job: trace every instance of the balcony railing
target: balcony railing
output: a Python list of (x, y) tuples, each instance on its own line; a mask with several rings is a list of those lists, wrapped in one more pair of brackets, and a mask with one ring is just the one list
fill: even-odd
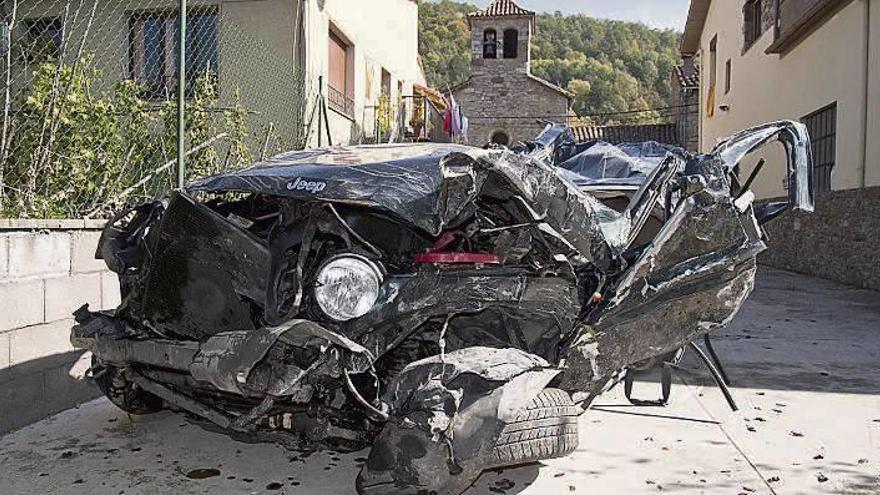
[(330, 107), (335, 110), (345, 115), (354, 118), (354, 100), (343, 92), (337, 89), (332, 86), (328, 86), (328, 97), (327, 99)]

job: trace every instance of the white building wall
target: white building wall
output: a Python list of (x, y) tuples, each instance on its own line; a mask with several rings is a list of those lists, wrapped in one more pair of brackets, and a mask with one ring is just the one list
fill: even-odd
[(865, 181), (865, 187), (880, 186), (880, 3), (872, 2), (867, 6), (870, 12), (869, 35), (869, 54), (868, 93), (867, 116), (868, 116)]
[[(353, 128), (359, 126), (371, 134), (375, 117), (374, 110), (365, 107), (376, 105), (381, 92), (381, 72), (383, 68), (391, 74), (391, 101), (396, 102), (398, 95), (398, 82), (403, 81), (404, 95), (411, 95), (413, 83), (424, 83), (424, 76), (418, 62), (418, 4), (411, 0), (305, 0), (307, 8), (307, 46), (307, 72), (310, 84), (316, 88), (319, 76), (324, 76), (325, 96), (328, 70), (328, 35), (331, 24), (353, 45), (353, 76), (354, 121), (334, 110), (329, 110), (331, 130), (334, 144), (347, 144), (351, 141)], [(313, 129), (310, 144), (317, 145), (317, 129)]]
[[(877, 83), (870, 85), (871, 102), (868, 108), (869, 132), (866, 140), (864, 111), (868, 103), (865, 98), (866, 44), (868, 37), (866, 15), (869, 0), (854, 0), (808, 37), (781, 56), (764, 53), (774, 40), (773, 29), (769, 30), (743, 55), (742, 1), (719, 0), (712, 2), (701, 39), (701, 61), (704, 72), (701, 90), (701, 151), (709, 151), (718, 139), (750, 126), (782, 118), (797, 120), (836, 101), (838, 106), (837, 123), (837, 157), (831, 185), (836, 190), (862, 187), (863, 156), (867, 143), (869, 155), (867, 176), (874, 185), (880, 183), (880, 105), (880, 90)], [(759, 198), (784, 196), (782, 154), (780, 149), (762, 156), (768, 157), (768, 167), (755, 191)], [(716, 105), (714, 117), (708, 118), (706, 104), (708, 98), (709, 44), (716, 34), (718, 38)], [(732, 87), (729, 94), (725, 94), (724, 78), (725, 64), (729, 58), (732, 62)], [(880, 51), (875, 48), (872, 55), (873, 81), (877, 81)], [(871, 16), (874, 33), (871, 43), (877, 47), (878, 18), (876, 5)], [(729, 104), (729, 111), (721, 111), (718, 107)]]

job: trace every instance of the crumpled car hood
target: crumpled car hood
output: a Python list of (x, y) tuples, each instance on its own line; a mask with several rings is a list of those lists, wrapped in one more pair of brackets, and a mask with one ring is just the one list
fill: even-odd
[(561, 168), (506, 150), (498, 149), (484, 150), (468, 146), (445, 144), (411, 144), (347, 147), (286, 153), (241, 171), (205, 178), (188, 186), (189, 192), (243, 192), (264, 194), (309, 201), (320, 201), (380, 209), (435, 237), (456, 224), (456, 220), (467, 215), (484, 188), (506, 190), (496, 195), (522, 196), (525, 204), (544, 204), (542, 211), (531, 211), (533, 220), (568, 247), (579, 263), (595, 263), (603, 266), (619, 254), (615, 240), (623, 237), (617, 233), (622, 229), (620, 214), (578, 189)]
[(192, 192), (240, 192), (264, 194), (294, 199), (325, 201), (383, 209), (412, 225), (417, 226), (435, 235), (439, 233), (442, 219), (436, 215), (443, 180), (439, 164), (448, 154), (474, 152), (472, 147), (450, 144), (403, 144), (331, 148), (284, 153), (245, 169), (231, 173), (212, 176), (193, 183), (187, 189)]

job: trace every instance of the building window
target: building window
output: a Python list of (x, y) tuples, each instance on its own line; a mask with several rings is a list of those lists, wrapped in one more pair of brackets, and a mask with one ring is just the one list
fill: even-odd
[[(849, 3), (839, 0), (777, 0), (774, 4), (773, 23), (775, 34), (773, 43), (767, 48), (766, 53), (775, 54), (782, 54), (787, 52), (803, 40), (807, 38), (826, 22), (834, 16), (841, 8)], [(762, 0), (766, 3), (771, 0)]]
[(836, 125), (837, 107), (836, 102), (824, 108), (806, 116), (802, 120), (807, 127), (811, 138), (811, 148), (814, 164), (814, 175), (813, 179), (814, 187), (817, 192), (831, 191), (832, 182), (831, 181), (833, 169), (836, 161)]
[(64, 38), (64, 30), (63, 21), (59, 18), (41, 18), (37, 19), (29, 19), (22, 21), (23, 29), (23, 35), (20, 42), (21, 54), (24, 61), (29, 63), (60, 58), (62, 53), (62, 45)]
[(488, 29), (484, 31), (483, 42), (483, 59), (497, 59), (497, 50), (498, 46), (497, 31), (493, 29)]
[(715, 87), (717, 82), (717, 51), (718, 37), (717, 35), (710, 41), (709, 52), (710, 50), (709, 59), (709, 87)]
[(503, 57), (506, 59), (514, 59), (518, 58), (519, 36), (518, 30), (514, 29), (509, 29), (504, 31), (503, 40)]
[[(169, 98), (176, 94), (177, 87), (178, 43), (178, 32), (179, 18), (177, 12), (139, 12), (132, 15), (129, 20), (129, 76), (144, 87), (144, 96), (148, 98)], [(195, 89), (195, 82), (201, 77), (208, 76), (217, 79), (219, 58), (219, 38), (218, 15), (216, 9), (200, 9), (187, 15), (186, 68), (186, 96), (193, 96)]]
[(709, 118), (713, 117), (715, 112), (717, 79), (717, 49), (718, 37), (716, 34), (710, 42), (709, 49), (709, 79), (707, 100), (706, 107), (706, 114)]
[(744, 51), (749, 49), (760, 37), (763, 33), (763, 0), (748, 0), (745, 4), (743, 12), (744, 26)]
[(510, 144), (510, 139), (508, 134), (502, 131), (498, 131), (493, 134), (491, 138), (491, 142), (498, 145), (507, 146)]
[(389, 99), (391, 95), (391, 73), (384, 68), (382, 68), (381, 73), (381, 95)]
[(731, 91), (732, 83), (732, 59), (727, 59), (725, 66), (725, 94), (727, 94)]
[(332, 108), (346, 115), (353, 116), (354, 112), (354, 103), (353, 99), (354, 87), (352, 64), (353, 56), (353, 46), (345, 40), (332, 29), (328, 37), (329, 54), (328, 65), (328, 102)]

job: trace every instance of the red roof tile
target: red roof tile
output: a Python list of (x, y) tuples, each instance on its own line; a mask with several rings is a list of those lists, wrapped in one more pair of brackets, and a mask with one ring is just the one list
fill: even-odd
[(474, 12), (468, 14), (469, 17), (488, 17), (511, 16), (534, 16), (535, 12), (524, 9), (520, 7), (512, 0), (494, 0), (489, 6), (484, 9)]
[(649, 141), (655, 141), (676, 146), (681, 146), (676, 124), (661, 124), (623, 125), (610, 125), (606, 126), (586, 125), (576, 126), (571, 128), (578, 142), (597, 140), (605, 141), (615, 145), (619, 144)]
[(681, 87), (686, 88), (699, 88), (699, 80), (700, 68), (698, 64), (693, 68), (695, 69), (694, 74), (689, 76), (685, 74), (684, 67), (680, 65), (674, 67), (675, 74), (678, 80)]

